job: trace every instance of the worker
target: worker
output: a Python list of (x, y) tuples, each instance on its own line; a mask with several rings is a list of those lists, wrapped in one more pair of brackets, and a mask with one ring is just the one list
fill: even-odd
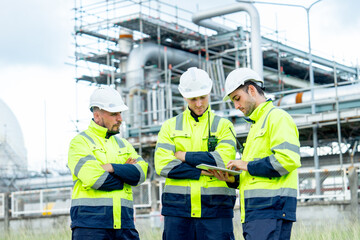
[(235, 138), (232, 134), (233, 124), (228, 120), (215, 115), (211, 110), (209, 103), (212, 81), (207, 73), (203, 70), (193, 67), (181, 74), (178, 88), (188, 105), (185, 111), (174, 117), (164, 122), (159, 133), (155, 153), (155, 167), (157, 174), (166, 178), (165, 185), (162, 196), (162, 214), (164, 218), (164, 224), (163, 239), (170, 240), (190, 240), (195, 239), (200, 240), (205, 239), (223, 240), (234, 239), (232, 218), (236, 195), (235, 189), (229, 188), (226, 183), (215, 178), (208, 172), (195, 167), (200, 164), (207, 164), (224, 168), (230, 159), (235, 159)]
[(256, 72), (248, 68), (239, 68), (234, 70), (227, 76), (225, 84), (225, 94), (224, 101), (231, 99), (236, 109), (241, 110), (251, 124), (241, 160), (232, 160), (228, 162), (227, 168), (235, 170), (242, 170), (241, 176), (237, 178), (221, 171), (211, 171), (218, 179), (228, 181), (232, 186), (239, 185), (241, 212), (241, 219), (244, 238), (254, 240), (279, 239), (283, 240), (290, 239), (293, 221), (296, 221), (297, 191), (298, 177), (297, 168), (301, 166), (300, 159), (300, 147), (298, 130), (291, 116), (283, 110), (274, 107), (271, 100), (266, 100), (264, 92), (264, 81)]
[(121, 113), (129, 108), (124, 103), (118, 91), (108, 86), (97, 88), (90, 97), (90, 106), (93, 116), (88, 129), (74, 137), (70, 144), (68, 160), (68, 166), (71, 171), (74, 183), (70, 214), (71, 218), (72, 238), (76, 240), (101, 239), (139, 239), (139, 235), (134, 225), (132, 186), (136, 186), (144, 182), (146, 178), (148, 165), (137, 153), (128, 141), (118, 136), (122, 119)]

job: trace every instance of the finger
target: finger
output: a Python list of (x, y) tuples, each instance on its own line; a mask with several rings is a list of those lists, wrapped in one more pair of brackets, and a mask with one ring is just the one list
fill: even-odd
[(205, 170), (202, 170), (202, 174), (205, 175), (209, 176), (213, 176), (214, 175), (210, 172)]
[(232, 169), (231, 168), (234, 164), (232, 160), (228, 162), (227, 167), (228, 169)]
[(217, 174), (217, 171), (212, 169), (207, 170), (212, 174), (215, 175)]
[(220, 171), (221, 173), (221, 175), (224, 181), (226, 181), (228, 178), (228, 173), (226, 172)]
[(217, 171), (215, 170), (208, 170), (217, 178), (219, 178), (220, 177)]
[(216, 177), (220, 180), (225, 181), (224, 173), (221, 171), (216, 171)]
[(135, 159), (130, 157), (129, 157), (125, 163), (129, 164), (133, 164), (133, 163)]

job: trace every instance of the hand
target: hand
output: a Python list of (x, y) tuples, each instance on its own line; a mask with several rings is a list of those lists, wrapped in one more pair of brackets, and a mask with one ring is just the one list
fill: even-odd
[(114, 171), (113, 166), (109, 163), (105, 164), (100, 166), (106, 171), (110, 173), (113, 173)]
[(185, 160), (186, 152), (178, 151), (176, 152), (175, 153), (175, 157), (183, 162), (185, 162)]
[(133, 158), (129, 157), (125, 163), (126, 164), (136, 164), (137, 162), (135, 158)]
[(214, 176), (219, 180), (224, 181), (231, 183), (235, 182), (235, 177), (233, 176), (229, 176), (228, 172), (219, 171), (215, 170), (210, 170), (209, 168), (209, 173), (210, 171), (213, 175)]
[(213, 176), (213, 174), (208, 171), (204, 170), (202, 170), (201, 173), (201, 175), (209, 176)]
[(227, 168), (233, 170), (238, 170), (236, 171), (241, 170), (248, 171), (247, 164), (248, 166), (248, 162), (241, 160), (230, 160), (227, 165)]

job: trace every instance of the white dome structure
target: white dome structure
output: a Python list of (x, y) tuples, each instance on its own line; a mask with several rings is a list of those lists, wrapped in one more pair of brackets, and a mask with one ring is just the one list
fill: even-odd
[(15, 116), (7, 105), (0, 99), (0, 111), (1, 115), (0, 120), (0, 174), (4, 177), (9, 177), (14, 178), (17, 176), (21, 176), (26, 174), (28, 165), (27, 160), (27, 152), (24, 144), (24, 140), (22, 132), (19, 124)]

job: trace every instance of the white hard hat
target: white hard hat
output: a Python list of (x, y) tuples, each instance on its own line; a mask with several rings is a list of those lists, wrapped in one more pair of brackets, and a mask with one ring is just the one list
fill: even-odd
[(182, 96), (186, 98), (192, 98), (201, 96), (209, 94), (211, 91), (212, 85), (212, 81), (209, 76), (204, 70), (196, 68), (197, 67), (191, 67), (185, 72), (181, 75), (180, 79), (180, 83), (178, 87), (179, 90)]
[(225, 83), (225, 95), (222, 101), (226, 101), (230, 99), (229, 95), (239, 87), (249, 81), (253, 81), (261, 87), (262, 87), (264, 82), (262, 78), (253, 70), (249, 68), (238, 68), (230, 72), (230, 73), (227, 77)]
[(93, 107), (99, 107), (99, 108), (112, 113), (116, 112), (120, 112), (128, 110), (128, 107), (125, 105), (119, 92), (112, 88), (108, 86), (101, 86), (94, 91), (90, 98), (90, 106), (89, 104), (90, 109)]

